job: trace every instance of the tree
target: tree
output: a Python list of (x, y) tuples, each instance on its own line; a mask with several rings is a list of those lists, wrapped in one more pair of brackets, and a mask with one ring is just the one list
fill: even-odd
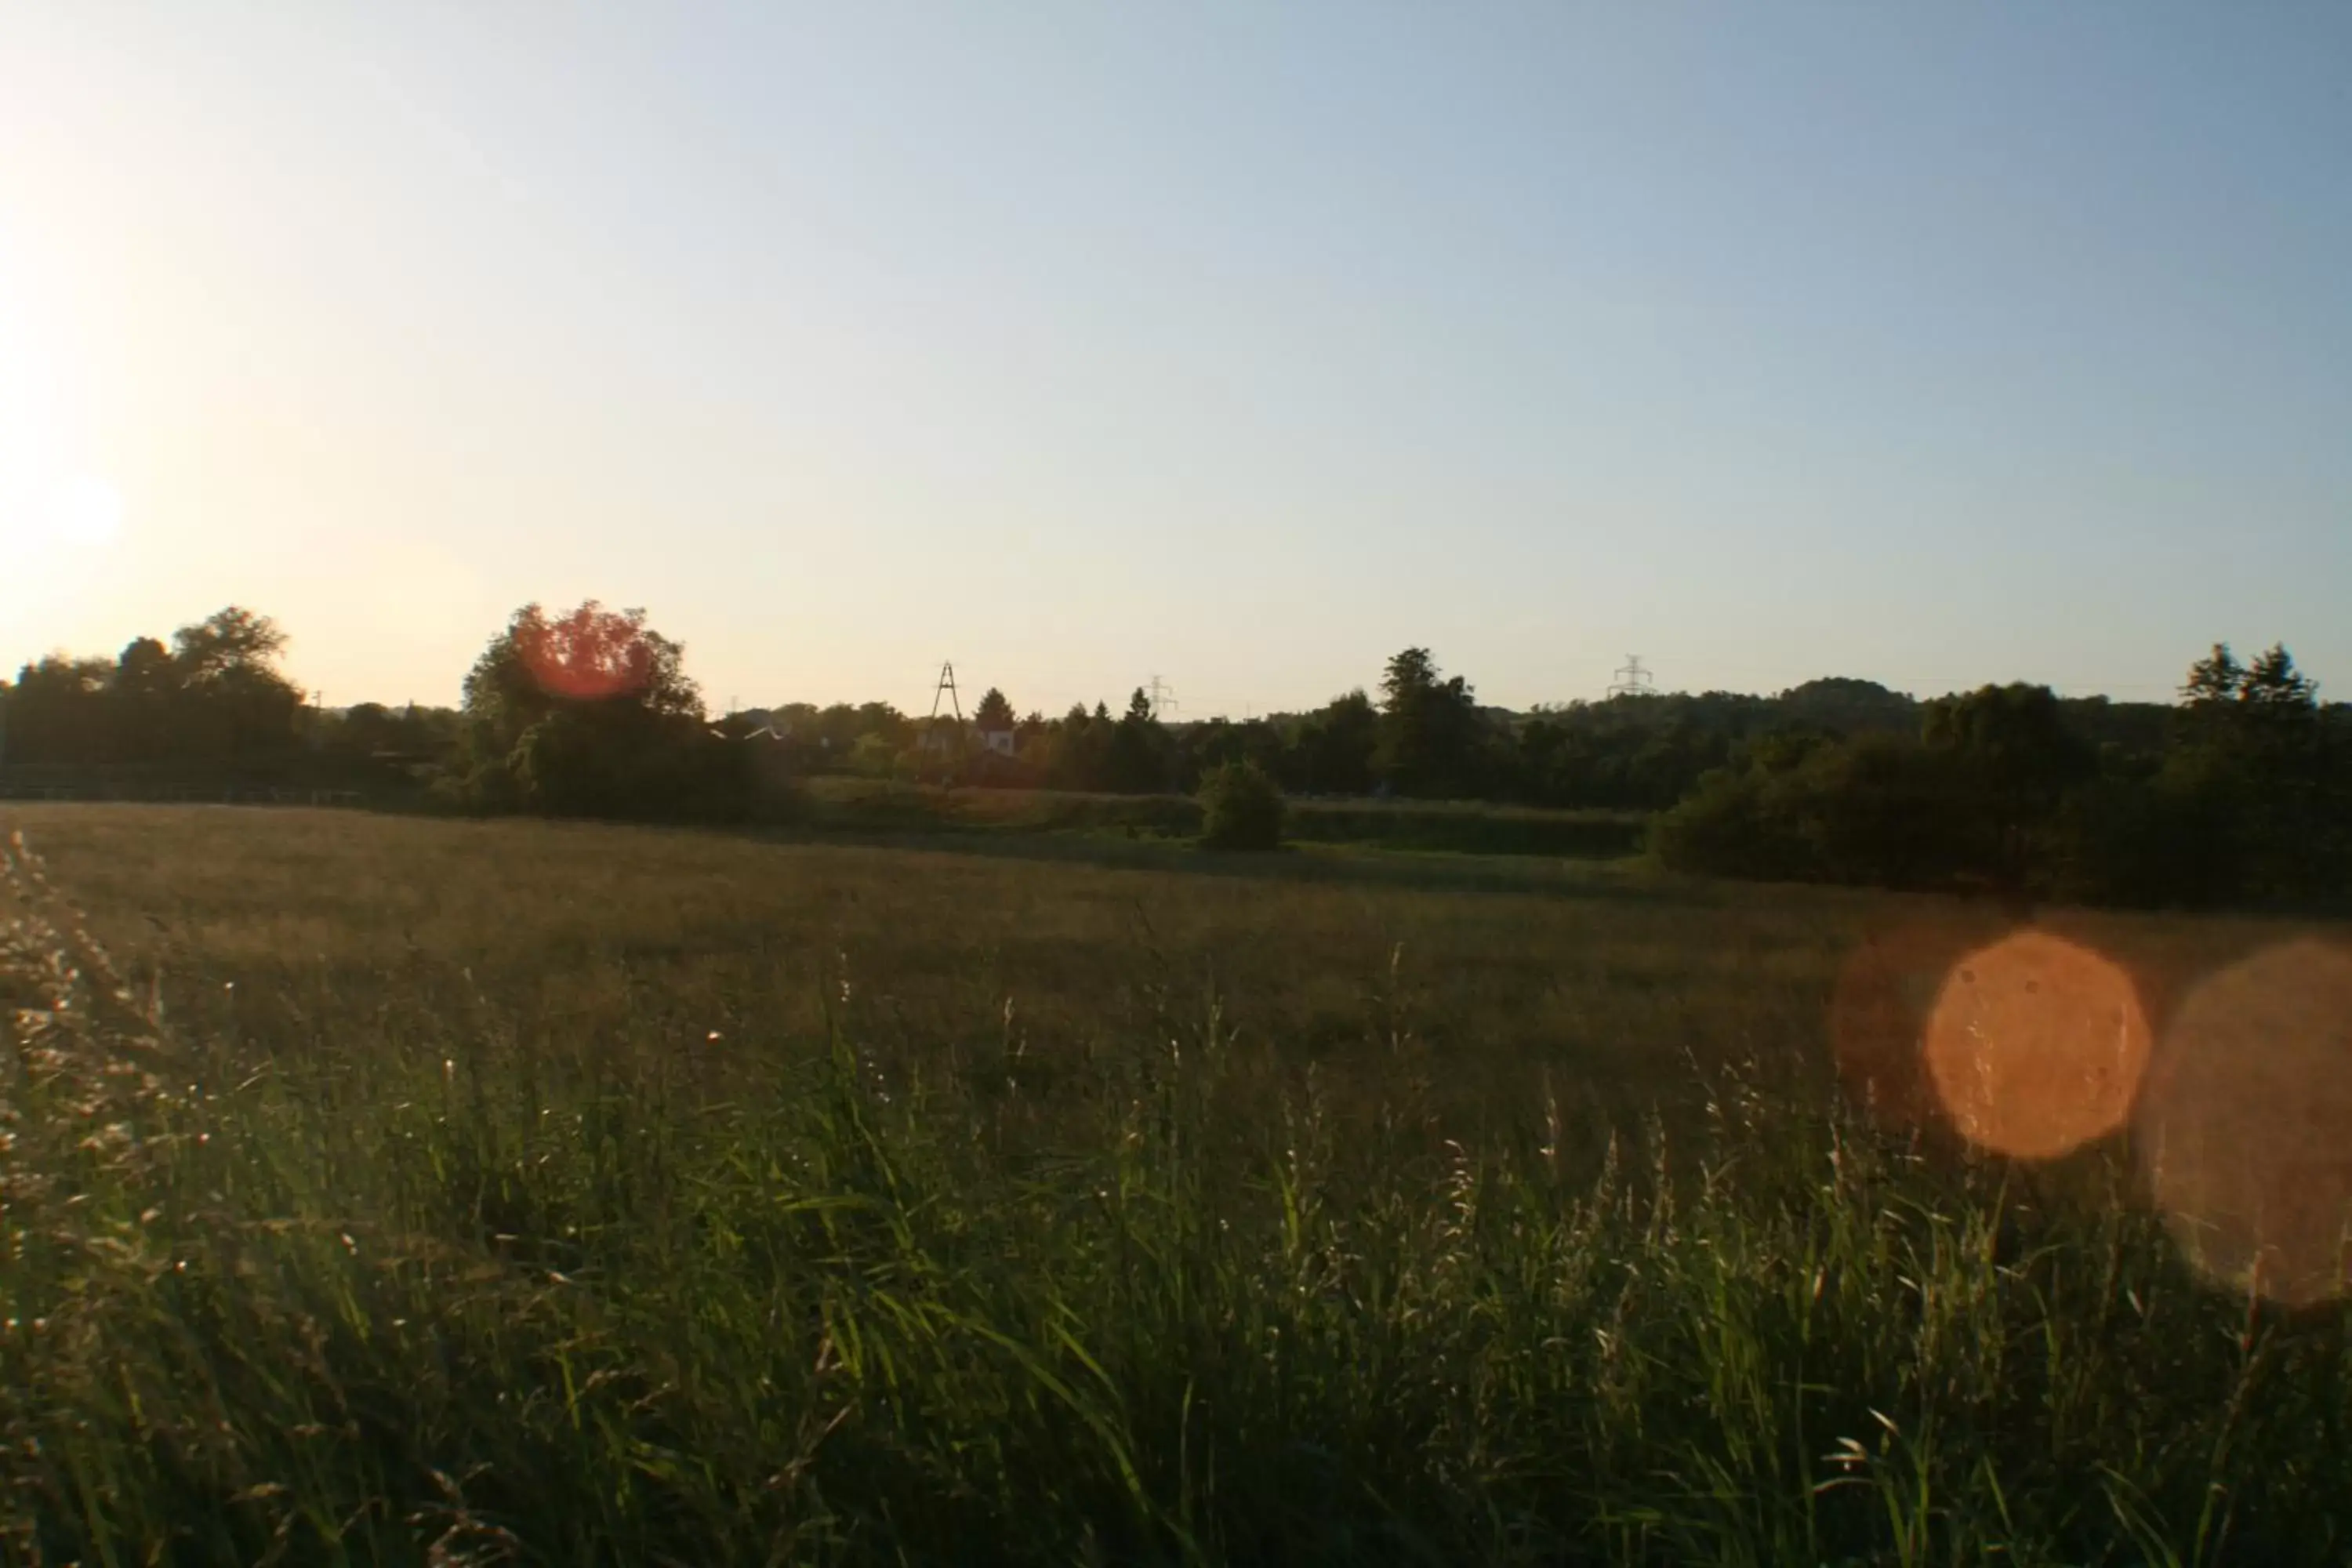
[(975, 728), (982, 731), (1010, 731), (1016, 728), (1016, 721), (1013, 707), (1000, 689), (991, 686), (982, 697), (973, 715)]
[(2352, 755), (2352, 717), (2320, 707), (2316, 687), (2280, 646), (2242, 663), (2222, 644), (2190, 666), (2159, 757), (2151, 756), (2148, 716), (2059, 699), (2044, 686), (1989, 686), (1924, 705), (1917, 739), (1866, 731), (1843, 740), (1761, 737), (1743, 743), (1738, 766), (1714, 773), (1654, 825), (1653, 846), (1668, 864), (1732, 875), (1779, 876), (1925, 887), (1990, 874), (2005, 890), (2141, 903), (2299, 900), (2340, 894), (2352, 880), (2352, 802), (2343, 782)]
[(536, 604), (520, 608), (478, 658), (466, 679), (462, 793), (477, 805), (558, 815), (626, 817), (737, 816), (753, 808), (757, 783), (751, 741), (721, 738), (705, 723), (699, 692), (683, 670), (683, 647), (649, 627), (641, 610), (612, 611), (593, 601), (553, 619)]
[(1842, 737), (1874, 731), (1902, 733), (1915, 731), (1919, 721), (1917, 702), (1874, 681), (1843, 677), (1816, 679), (1783, 691), (1775, 700), (1786, 721)]
[(114, 668), (103, 658), (74, 658), (59, 652), (21, 668), (10, 697), (8, 719), (8, 759), (21, 763), (83, 763), (113, 760), (108, 753), (111, 737), (106, 697)]
[(2277, 898), (2328, 889), (2352, 868), (2352, 802), (2343, 798), (2341, 743), (2323, 721), (2316, 684), (2300, 672), (2284, 646), (2276, 644), (2246, 664), (2236, 659), (2226, 644), (2218, 644), (2188, 672), (2173, 742), (2153, 784), (2167, 819), (2197, 826), (2207, 838), (2198, 880), (2219, 896)]
[[(1155, 718), (1150, 699), (1140, 687), (1133, 691), (1128, 710), (1110, 732), (1107, 759), (1107, 787), (1125, 793), (1156, 793), (1171, 787), (1170, 738), (1166, 730)], [(1098, 706), (1097, 718), (1090, 722), (1090, 730), (1108, 718)]]
[(1481, 723), (1472, 689), (1459, 675), (1444, 679), (1428, 649), (1412, 647), (1391, 658), (1382, 679), (1382, 716), (1376, 765), (1379, 773), (1400, 795), (1438, 796), (1475, 793)]
[(2318, 684), (2301, 673), (2283, 644), (2274, 644), (2246, 668), (2240, 689), (2240, 700), (2258, 712), (2292, 714), (2298, 720), (2316, 712), (2318, 706)]
[(273, 671), (288, 640), (272, 619), (232, 604), (194, 625), (181, 627), (174, 635), (173, 658), (184, 684), (194, 685)]
[(2089, 745), (2071, 730), (2061, 701), (2047, 686), (2013, 683), (1935, 700), (1923, 711), (1922, 737), (1933, 754), (1948, 760), (1955, 771), (1953, 809), (1961, 814), (1968, 860), (2011, 889), (2021, 889), (2033, 868), (2050, 861), (2049, 836), (2066, 794), (2096, 775), (2097, 761)]
[(1381, 714), (1360, 688), (1332, 700), (1301, 723), (1293, 745), (1290, 783), (1295, 789), (1308, 793), (1330, 795), (1362, 795), (1370, 793), (1375, 780), (1375, 759), (1381, 738)]
[(1650, 822), (1649, 847), (1661, 863), (1675, 870), (1761, 880), (1798, 880), (1816, 874), (1813, 858), (1795, 826), (1778, 810), (1765, 769), (1752, 767), (1718, 769), (1705, 774), (1685, 798)]
[(2216, 643), (2208, 656), (2193, 662), (2179, 693), (2183, 707), (2193, 713), (2207, 712), (2237, 700), (2243, 687), (2245, 672), (2227, 643)]
[(1811, 750), (1797, 768), (1778, 776), (1773, 809), (1796, 826), (1812, 858), (1814, 875), (1826, 880), (1904, 889), (1929, 889), (1948, 884), (1969, 867), (1971, 847), (1964, 789), (1946, 757), (1909, 737), (1874, 731)]
[(646, 626), (642, 610), (613, 612), (590, 600), (561, 619), (551, 619), (537, 603), (521, 607), (478, 657), (464, 683), (467, 746), (475, 767), (503, 769), (521, 737), (532, 725), (572, 705), (611, 703), (614, 710), (701, 720), (700, 695), (682, 672), (682, 649)]
[[(246, 762), (292, 748), (303, 703), (301, 691), (276, 668), (288, 638), (270, 618), (233, 605), (175, 632), (171, 663), (177, 679), (172, 741), (174, 752), (219, 761)], [(143, 667), (152, 657), (142, 650), (138, 660)]]
[(117, 658), (113, 685), (116, 691), (125, 696), (151, 702), (167, 702), (183, 682), (182, 670), (171, 652), (159, 639), (142, 636), (127, 644)]
[(276, 667), (287, 638), (269, 618), (232, 605), (175, 633), (170, 648), (154, 637), (134, 637), (113, 660), (53, 655), (24, 668), (11, 698), (9, 755), (13, 761), (71, 764), (166, 763), (244, 769), (280, 766), (294, 751), (302, 694)]
[(1267, 851), (1280, 847), (1286, 805), (1279, 786), (1255, 761), (1242, 760), (1224, 763), (1207, 774), (1198, 795), (1203, 816), (1202, 846), (1214, 848), (1247, 851)]
[(1654, 822), (1650, 843), (1662, 860), (1675, 868), (1758, 879), (1822, 880), (1907, 888), (1937, 887), (1962, 868), (1965, 849), (1952, 767), (1935, 752), (1910, 737), (1874, 731), (1833, 743), (1798, 736), (1777, 737), (1748, 750), (1742, 766), (1710, 772), (1690, 795)]
[(1098, 718), (1090, 714), (1083, 703), (1075, 703), (1063, 717), (1050, 725), (1039, 761), (1045, 782), (1053, 787), (1072, 790), (1093, 790), (1106, 787), (1108, 745), (1113, 726), (1107, 713)]

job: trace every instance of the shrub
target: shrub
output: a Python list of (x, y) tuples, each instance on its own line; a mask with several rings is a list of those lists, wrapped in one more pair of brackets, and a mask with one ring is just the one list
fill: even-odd
[(1768, 778), (1761, 772), (1717, 769), (1703, 776), (1696, 787), (1675, 806), (1654, 818), (1649, 830), (1649, 848), (1661, 863), (1674, 870), (1767, 880), (1798, 879), (1809, 871), (1808, 849), (1792, 827), (1776, 816), (1766, 797)]
[(1906, 888), (1941, 887), (1973, 866), (1975, 815), (1948, 757), (1906, 737), (1869, 733), (1843, 742), (1775, 749), (1748, 759), (1745, 767), (1711, 772), (1687, 797), (1654, 820), (1649, 843), (1661, 862), (1675, 869), (1752, 879), (1826, 881)]
[(1224, 763), (1206, 775), (1198, 795), (1203, 816), (1202, 842), (1206, 847), (1265, 852), (1278, 847), (1281, 843), (1286, 805), (1278, 786), (1255, 762), (1240, 761)]

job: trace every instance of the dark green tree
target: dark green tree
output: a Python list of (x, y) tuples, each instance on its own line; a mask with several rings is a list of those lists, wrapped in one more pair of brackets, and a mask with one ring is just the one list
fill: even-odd
[(723, 738), (705, 723), (699, 691), (683, 671), (683, 647), (648, 626), (642, 610), (611, 611), (592, 600), (557, 618), (534, 605), (523, 606), (478, 658), (465, 682), (462, 792), (478, 806), (568, 816), (656, 818), (732, 817), (754, 808), (757, 781), (748, 742)]
[(257, 670), (273, 669), (288, 641), (284, 634), (270, 617), (231, 605), (194, 625), (181, 627), (174, 635), (173, 659), (185, 684), (194, 685)]
[(277, 668), (288, 638), (270, 618), (233, 605), (174, 633), (172, 664), (177, 681), (173, 722), (175, 749), (182, 754), (215, 762), (246, 763), (289, 752), (297, 742), (303, 695)]
[(1391, 658), (1383, 676), (1381, 725), (1375, 765), (1380, 777), (1400, 795), (1427, 797), (1472, 795), (1478, 785), (1481, 722), (1472, 689), (1461, 676), (1444, 678), (1427, 648), (1409, 647)]
[[(1171, 788), (1171, 743), (1167, 731), (1156, 718), (1149, 697), (1139, 687), (1132, 694), (1128, 710), (1112, 729), (1107, 750), (1105, 787), (1123, 793), (1159, 793)], [(1104, 721), (1108, 717), (1099, 707), (1090, 728)]]
[(1306, 717), (1298, 728), (1286, 769), (1291, 787), (1301, 793), (1322, 795), (1369, 795), (1375, 784), (1375, 759), (1381, 738), (1381, 714), (1361, 689), (1349, 692)]
[(2089, 745), (2069, 725), (2060, 699), (2046, 686), (2013, 683), (1935, 700), (1924, 710), (1921, 733), (1932, 757), (1951, 769), (1949, 810), (1969, 868), (2016, 892), (2022, 889), (2053, 858), (2052, 837), (2065, 796), (2097, 774), (2097, 757)]
[(1198, 796), (1202, 811), (1202, 844), (1210, 848), (1265, 852), (1280, 847), (1286, 806), (1277, 783), (1253, 760), (1235, 760), (1223, 763), (1204, 776)]
[(110, 752), (116, 731), (110, 721), (108, 700), (113, 668), (107, 660), (54, 654), (22, 668), (10, 694), (6, 756), (12, 763), (88, 763), (115, 760)]
[(8, 756), (14, 762), (66, 764), (173, 763), (207, 772), (278, 767), (295, 751), (303, 703), (300, 691), (277, 668), (286, 638), (270, 619), (232, 605), (175, 633), (171, 649), (152, 637), (133, 639), (114, 660), (51, 656), (24, 668), (12, 694)]
[(982, 731), (1009, 731), (1015, 729), (1017, 721), (1013, 706), (999, 689), (991, 687), (984, 694), (973, 713), (974, 727)]
[(2158, 816), (2202, 830), (2199, 879), (2209, 897), (2280, 899), (2335, 890), (2352, 869), (2352, 803), (2344, 798), (2342, 743), (2324, 721), (2316, 684), (2300, 671), (2284, 645), (2275, 645), (2244, 664), (2222, 643), (2192, 665), (2185, 683), (2172, 744), (2154, 782)]

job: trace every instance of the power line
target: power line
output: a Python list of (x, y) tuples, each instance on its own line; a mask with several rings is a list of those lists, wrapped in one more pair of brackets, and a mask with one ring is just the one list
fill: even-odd
[(1151, 716), (1155, 721), (1160, 719), (1164, 710), (1172, 709), (1181, 711), (1181, 706), (1173, 689), (1165, 685), (1160, 677), (1156, 673), (1150, 676), (1147, 689)]

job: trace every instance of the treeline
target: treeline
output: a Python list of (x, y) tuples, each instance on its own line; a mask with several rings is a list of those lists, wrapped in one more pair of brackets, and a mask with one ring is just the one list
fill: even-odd
[[(1139, 689), (1117, 710), (1105, 702), (1021, 717), (1002, 691), (990, 689), (962, 726), (910, 716), (887, 702), (795, 704), (718, 720), (712, 732), (758, 756), (753, 773), (803, 777), (824, 773), (1129, 794), (1188, 793), (1227, 763), (1252, 762), (1292, 795), (1406, 797), (1644, 810), (1673, 805), (1710, 772), (1733, 765), (1757, 738), (1796, 731), (1839, 737), (1917, 730), (1922, 705), (1870, 681), (1825, 679), (1775, 696), (1671, 694), (1562, 705), (1520, 714), (1478, 704), (1472, 686), (1416, 647), (1390, 659), (1374, 693), (1353, 689), (1308, 712), (1165, 724)], [(0, 686), (0, 763), (90, 765), (142, 764), (182, 772), (389, 777), (431, 770), (446, 794), (467, 804), (532, 808), (557, 800), (638, 801), (676, 772), (677, 748), (700, 751), (704, 709), (678, 648), (637, 615), (590, 605), (557, 616), (528, 605), (492, 640), (468, 677), (462, 710), (362, 704), (341, 711), (315, 710), (277, 667), (285, 639), (268, 619), (232, 606), (163, 640), (137, 638), (116, 659), (47, 657)], [(2165, 708), (2066, 702), (2069, 721), (2089, 736), (2147, 754), (2162, 745)], [(593, 775), (587, 758), (625, 736), (644, 778)]]
[(2136, 904), (2332, 901), (2352, 888), (2352, 711), (2319, 704), (2316, 688), (2279, 646), (2243, 664), (2223, 645), (2191, 666), (2180, 699), (2146, 744), (2137, 746), (2083, 721), (2087, 710), (2034, 685), (1991, 686), (1924, 704), (1916, 729), (1847, 736), (1794, 728), (1754, 738), (1654, 823), (1653, 847), (1667, 865), (1717, 875), (1925, 889), (1974, 885), (2016, 895)]
[(135, 637), (112, 658), (53, 655), (22, 667), (14, 682), (0, 681), (0, 766), (91, 770), (175, 779), (358, 784), (396, 779), (446, 753), (457, 732), (457, 715), (449, 710), (362, 704), (338, 713), (316, 709), (278, 667), (287, 638), (270, 618), (233, 605), (163, 638)]
[[(1561, 808), (1663, 809), (1684, 798), (1706, 773), (1733, 764), (1754, 740), (1790, 732), (1835, 737), (1916, 731), (1925, 705), (1872, 681), (1846, 679), (1817, 679), (1772, 697), (1718, 692), (1629, 697), (1543, 707), (1527, 714), (1480, 705), (1465, 679), (1444, 674), (1427, 649), (1407, 648), (1390, 660), (1376, 697), (1358, 689), (1308, 712), (1162, 725), (1139, 689), (1118, 711), (1103, 703), (1015, 719), (1013, 704), (992, 688), (969, 721), (973, 734), (1011, 733), (1012, 756), (963, 747), (965, 774), (979, 783), (1118, 793), (1190, 793), (1202, 778), (1231, 761), (1252, 761), (1294, 795), (1371, 795), (1484, 801)], [(797, 773), (935, 778), (944, 770), (922, 744), (927, 723), (882, 702), (823, 706), (791, 702), (765, 711)], [(2164, 705), (2059, 699), (2068, 723), (2092, 741), (2145, 755), (2161, 750), (2169, 711)]]
[(72, 765), (276, 780), (400, 783), (464, 809), (635, 818), (740, 820), (789, 813), (795, 780), (822, 773), (1125, 794), (1189, 794), (1232, 765), (1248, 764), (1288, 795), (1463, 800), (1662, 811), (1652, 841), (1666, 864), (1712, 874), (1925, 888), (1978, 885), (2029, 894), (2140, 903), (2292, 900), (2339, 895), (2352, 881), (2352, 709), (2326, 705), (2283, 647), (2242, 664), (2223, 646), (2193, 665), (2175, 706), (2061, 699), (2042, 686), (1990, 687), (1923, 703), (1864, 679), (1819, 679), (1775, 696), (1646, 694), (1515, 713), (1478, 704), (1472, 686), (1416, 647), (1389, 659), (1375, 694), (1354, 689), (1309, 712), (1168, 725), (1139, 689), (1117, 712), (1101, 701), (1050, 719), (989, 689), (967, 722), (919, 721), (886, 703), (794, 705), (709, 721), (678, 646), (631, 612), (588, 604), (558, 616), (529, 605), (491, 641), (466, 679), (462, 709), (316, 709), (278, 668), (285, 639), (268, 618), (232, 606), (163, 639), (139, 637), (112, 659), (48, 657), (0, 685), (0, 763)]
[[(1360, 688), (1307, 712), (1166, 725), (1140, 688), (1116, 712), (1107, 702), (1074, 706), (1057, 719), (1034, 711), (1020, 720), (1001, 690), (990, 689), (970, 720), (971, 742), (950, 750), (964, 777), (995, 784), (1116, 793), (1187, 793), (1228, 763), (1250, 762), (1293, 795), (1499, 801), (1538, 805), (1643, 807), (1669, 804), (1709, 768), (1722, 764), (1747, 727), (1763, 723), (1773, 699), (1678, 698), (1566, 707), (1525, 716), (1479, 705), (1464, 678), (1444, 674), (1428, 649), (1405, 648), (1388, 662), (1376, 698)], [(937, 731), (885, 703), (782, 704), (767, 714), (800, 772), (935, 777), (942, 771)], [(979, 737), (1010, 735), (1010, 755), (990, 751)]]

